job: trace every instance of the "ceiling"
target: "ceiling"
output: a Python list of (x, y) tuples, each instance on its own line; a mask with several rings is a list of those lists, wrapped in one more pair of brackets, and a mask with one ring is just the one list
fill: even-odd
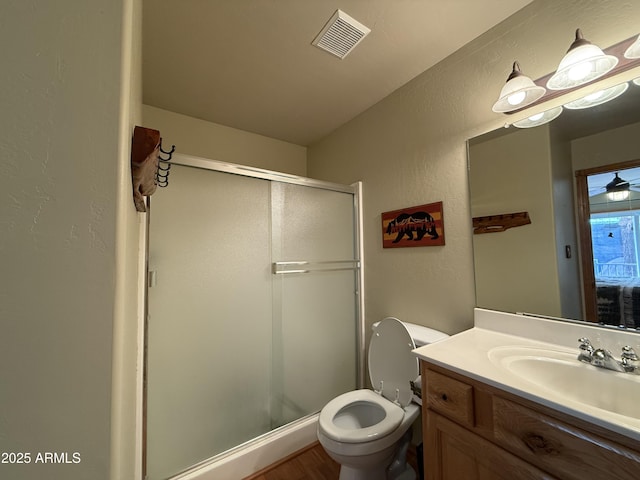
[[(301, 145), (310, 145), (367, 109), (415, 77), (532, 1), (527, 0), (151, 0), (143, 0), (143, 102), (148, 105)], [(312, 45), (313, 40), (338, 8), (372, 30), (343, 60)]]

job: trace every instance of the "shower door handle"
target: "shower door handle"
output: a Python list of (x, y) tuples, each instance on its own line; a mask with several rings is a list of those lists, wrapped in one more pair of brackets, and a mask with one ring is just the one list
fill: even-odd
[(341, 260), (339, 261), (320, 261), (316, 262), (306, 261), (298, 261), (276, 262), (272, 263), (272, 274), (301, 274), (317, 272), (356, 270), (360, 269), (360, 264), (359, 260)]

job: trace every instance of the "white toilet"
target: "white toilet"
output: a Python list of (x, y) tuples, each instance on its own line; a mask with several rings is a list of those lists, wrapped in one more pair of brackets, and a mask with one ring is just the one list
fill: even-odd
[(341, 464), (339, 480), (412, 480), (416, 478), (415, 472), (406, 462), (406, 454), (411, 438), (411, 426), (420, 414), (420, 405), (415, 402), (411, 384), (419, 375), (417, 357), (411, 352), (414, 348), (446, 338), (447, 334), (425, 327), (403, 322), (393, 317), (388, 317), (374, 325), (368, 353), (368, 367), (373, 390), (363, 389), (352, 391), (339, 396), (327, 403), (320, 413), (317, 434), (319, 441), (329, 456)]

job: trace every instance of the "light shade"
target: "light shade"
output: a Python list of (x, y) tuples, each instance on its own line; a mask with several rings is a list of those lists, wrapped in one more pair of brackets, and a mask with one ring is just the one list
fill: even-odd
[(608, 198), (613, 201), (620, 201), (624, 200), (628, 198), (629, 194), (630, 187), (629, 182), (622, 179), (618, 176), (618, 173), (616, 173), (614, 178), (611, 182), (607, 184), (605, 188), (607, 193)]
[(504, 113), (509, 112), (523, 108), (533, 103), (542, 97), (547, 92), (545, 88), (537, 85), (528, 77), (521, 72), (518, 62), (514, 62), (512, 71), (507, 80), (500, 93), (499, 99), (493, 105), (492, 110), (497, 113)]
[(635, 41), (635, 42), (630, 45), (624, 53), (624, 57), (630, 59), (636, 59), (640, 58), (640, 35)]
[(567, 53), (561, 61), (556, 72), (549, 80), (546, 86), (552, 90), (561, 90), (576, 87), (587, 83), (599, 78), (609, 72), (617, 65), (618, 61), (617, 57), (611, 55), (607, 55), (598, 47), (592, 44), (583, 38), (581, 31), (577, 28), (576, 33), (576, 38), (570, 47)]
[(565, 104), (564, 107), (568, 109), (584, 109), (593, 107), (597, 105), (603, 104), (616, 98), (625, 92), (629, 85), (626, 81), (625, 83), (589, 94), (577, 100)]
[(553, 120), (559, 116), (563, 110), (563, 106), (557, 107), (535, 115), (529, 117), (523, 120), (518, 121), (513, 123), (514, 126), (518, 128), (530, 128), (545, 124)]

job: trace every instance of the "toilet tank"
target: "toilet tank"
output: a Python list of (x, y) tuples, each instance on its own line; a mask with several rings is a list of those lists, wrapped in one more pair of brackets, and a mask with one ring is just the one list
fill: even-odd
[[(413, 340), (416, 347), (418, 347), (436, 342), (449, 337), (449, 335), (443, 332), (423, 326), (401, 321), (409, 333)], [(380, 322), (376, 322), (371, 326), (374, 330)]]

